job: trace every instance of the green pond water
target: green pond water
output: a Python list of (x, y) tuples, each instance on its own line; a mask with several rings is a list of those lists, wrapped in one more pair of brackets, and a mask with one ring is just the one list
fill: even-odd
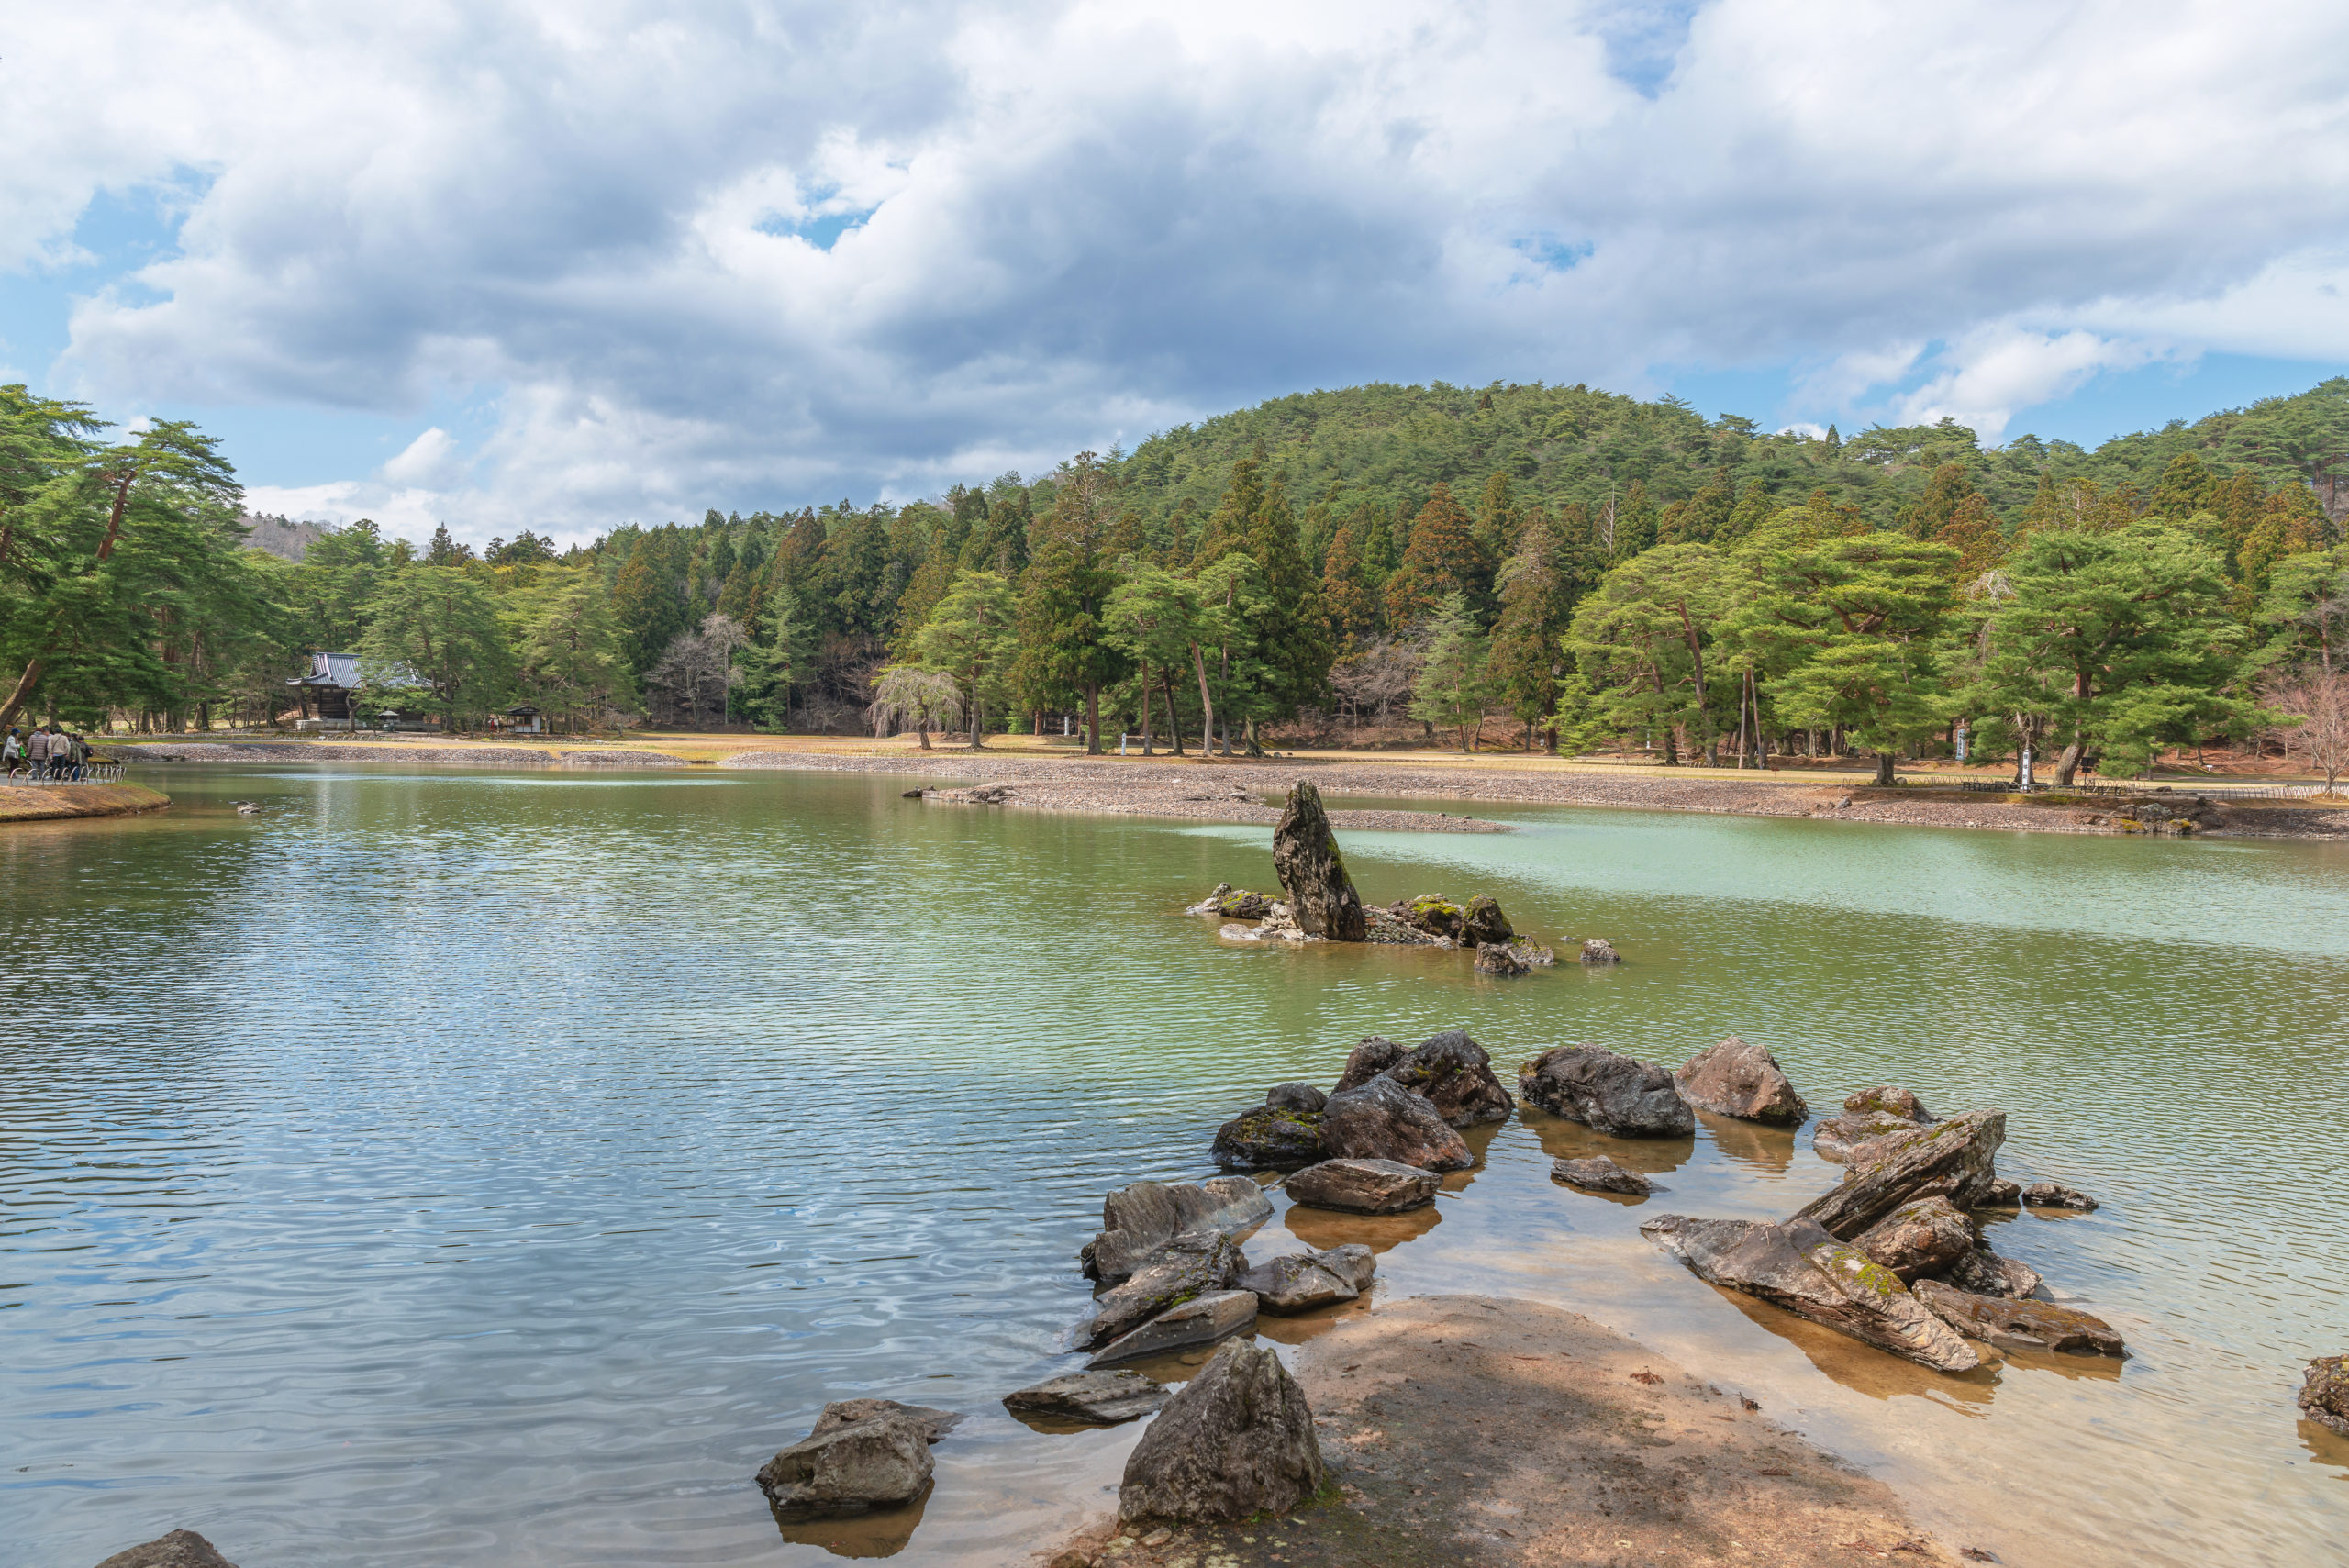
[[(1378, 1222), (1282, 1209), (1250, 1255), (1366, 1238), (1382, 1249), (1372, 1298), (1467, 1290), (1564, 1305), (1638, 1338), (1898, 1487), (1926, 1527), (2020, 1565), (2336, 1563), (2349, 1532), (2349, 1442), (2299, 1420), (2290, 1397), (2309, 1357), (2349, 1350), (2349, 851), (2330, 846), (2008, 835), (1594, 810), (1508, 813), (1514, 835), (1350, 834), (1348, 859), (1367, 896), (1486, 892), (1543, 939), (1609, 936), (1631, 961), (1619, 972), (1480, 980), (1461, 955), (1355, 948), (1234, 949), (1178, 909), (1217, 881), (1271, 885), (1268, 829), (921, 806), (885, 776), (158, 767), (135, 771), (179, 802), (156, 817), (17, 827), (0, 834), (0, 1565), (78, 1568), (179, 1525), (200, 1529), (248, 1568), (805, 1564), (895, 1550), (907, 1563), (1013, 1562), (1105, 1507), (1139, 1428), (1043, 1434), (1002, 1412), (1004, 1392), (1078, 1364), (1065, 1348), (1091, 1297), (1073, 1263), (1110, 1185), (1207, 1173), (1213, 1129), (1284, 1079), (1330, 1083), (1355, 1039), (1467, 1027), (1502, 1065), (1579, 1040), (1672, 1064), (1731, 1031), (1770, 1045), (1817, 1107), (1875, 1082), (1912, 1086), (1940, 1113), (1996, 1105), (2010, 1113), (2004, 1173), (2090, 1190), (2099, 1213), (1997, 1223), (1990, 1240), (2127, 1336), (2128, 1362), (2017, 1355), (1984, 1373), (1943, 1378), (1703, 1285), (1636, 1235), (1647, 1214), (1784, 1215), (1838, 1179), (1799, 1135), (1712, 1122), (1689, 1141), (1621, 1144), (1531, 1112), (1477, 1137), (1483, 1159), (1422, 1216)], [(921, 1509), (853, 1528), (780, 1532), (750, 1477), (829, 1400), (869, 1394), (967, 1410)], [(1551, 1183), (1549, 1157), (1602, 1148), (1672, 1189), (1639, 1207)], [(1265, 1322), (1291, 1343), (1318, 1325)]]

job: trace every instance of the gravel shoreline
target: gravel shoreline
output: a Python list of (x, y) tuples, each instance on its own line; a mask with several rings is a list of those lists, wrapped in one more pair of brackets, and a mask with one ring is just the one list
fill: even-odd
[[(953, 751), (852, 754), (781, 750), (742, 751), (716, 760), (716, 768), (907, 775), (937, 780), (937, 803), (1272, 825), (1281, 798), (1299, 777), (1312, 778), (1326, 795), (1383, 796), (1506, 806), (1597, 806), (2010, 831), (2121, 834), (2115, 801), (2057, 805), (1931, 788), (1880, 789), (1794, 773), (1736, 778), (1614, 775), (1538, 762), (1423, 764), (1315, 758), (1188, 760), (1027, 755)], [(504, 767), (683, 768), (686, 760), (664, 752), (622, 750), (262, 740), (117, 743), (107, 749), (131, 761), (209, 762), (364, 761)], [(2205, 836), (2349, 840), (2349, 810), (2278, 802), (2238, 803), (2220, 800), (2207, 816)], [(1437, 811), (1335, 809), (1330, 815), (1340, 828), (1473, 832), (1512, 831), (1508, 824)], [(2148, 792), (2181, 805), (2195, 799), (2191, 785)], [(1000, 800), (977, 801), (969, 788), (1010, 785)]]

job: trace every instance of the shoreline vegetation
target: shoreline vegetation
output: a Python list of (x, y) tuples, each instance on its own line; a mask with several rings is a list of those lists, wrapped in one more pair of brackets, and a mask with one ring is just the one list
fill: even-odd
[(1655, 751), (1670, 762), (1870, 761), (1882, 785), (1915, 762), (2009, 760), (2059, 784), (2150, 774), (2168, 754), (2243, 744), (2335, 782), (2349, 769), (2349, 511), (2337, 472), (2349, 433), (2349, 377), (2087, 449), (2021, 436), (1994, 447), (1954, 421), (1854, 433), (1782, 431), (1575, 385), (1365, 386), (1276, 399), (1113, 450), (929, 496), (623, 526), (567, 547), (530, 531), (477, 548), (441, 528), (419, 544), (362, 518), (289, 542), (291, 528), (260, 531), (217, 439), (176, 420), (109, 438), (91, 409), (0, 385), (0, 435), (19, 458), (0, 482), (0, 724), (48, 715), (112, 737), (361, 719), (390, 729), (615, 731), (753, 725), (763, 734), (1064, 734), (1156, 736), (1232, 751), (1386, 737), (1478, 748), (1496, 721), (1525, 750)]
[[(2199, 836), (2349, 840), (2349, 801), (2243, 800), (2199, 793), (2194, 781), (2150, 782), (2142, 792), (2112, 796), (2051, 791), (2028, 797), (1907, 783), (1876, 787), (1865, 773), (1644, 768), (1518, 755), (1295, 753), (1260, 759), (1088, 756), (1075, 750), (918, 750), (910, 740), (811, 742), (796, 738), (680, 736), (593, 748), (554, 738), (543, 744), (396, 740), (114, 740), (109, 749), (133, 762), (380, 762), (505, 767), (700, 768), (907, 774), (937, 779), (938, 804), (1273, 824), (1281, 814), (1277, 800), (1298, 777), (1310, 777), (1325, 795), (1454, 802), (1484, 806), (1601, 806), (1992, 830), (2119, 834), (2167, 831), (2159, 815), (2132, 816), (2132, 803), (2150, 803)], [(1506, 824), (1441, 810), (1333, 809), (1334, 824), (1353, 830), (1509, 831)]]

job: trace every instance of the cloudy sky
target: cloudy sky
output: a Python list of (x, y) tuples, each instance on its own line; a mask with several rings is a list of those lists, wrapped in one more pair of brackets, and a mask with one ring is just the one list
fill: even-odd
[(0, 24), (0, 373), (113, 416), (190, 416), (223, 435), (259, 508), (484, 539), (529, 527), (564, 538), (721, 509), (926, 495), (1286, 392), (1369, 380), (1585, 382), (1784, 424), (1964, 418), (1993, 439), (2030, 429), (2084, 440), (2301, 387), (2349, 366), (2349, 6), (2311, 2), (1923, 5), (1872, 0), (1008, 4), (734, 0), (82, 0), (11, 8)]

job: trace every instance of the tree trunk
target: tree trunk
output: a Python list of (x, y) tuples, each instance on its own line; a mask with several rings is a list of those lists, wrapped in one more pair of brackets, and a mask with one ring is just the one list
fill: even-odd
[(975, 671), (971, 683), (969, 747), (974, 751), (982, 748), (982, 720), (978, 693), (979, 678)]
[(1087, 736), (1087, 755), (1102, 755), (1098, 698), (1099, 691), (1097, 683), (1089, 683), (1086, 687), (1086, 709), (1085, 721)]
[(1152, 725), (1152, 693), (1149, 681), (1149, 672), (1145, 665), (1141, 684), (1141, 727), (1143, 757), (1153, 756)]
[(1895, 758), (1893, 751), (1886, 750), (1877, 752), (1877, 769), (1875, 783), (1879, 786), (1891, 786), (1896, 783), (1895, 773)]
[(1203, 651), (1199, 644), (1193, 642), (1192, 648), (1198, 687), (1203, 706), (1202, 760), (1212, 760), (1215, 731), (1215, 716), (1206, 672)]
[(1172, 754), (1179, 758), (1186, 754), (1176, 706), (1173, 691), (1171, 669), (1161, 669), (1162, 687), (1166, 701)]
[(919, 722), (918, 731), (919, 749), (926, 751), (932, 750), (926, 716)]
[(2085, 740), (2076, 740), (2066, 745), (2059, 756), (2054, 782), (2057, 787), (2070, 787), (2075, 782), (2076, 774), (2086, 751)]
[(0, 705), (0, 729), (4, 729), (14, 721), (18, 712), (39, 682), (45, 668), (45, 661), (37, 655), (28, 661), (21, 676), (4, 705)]

